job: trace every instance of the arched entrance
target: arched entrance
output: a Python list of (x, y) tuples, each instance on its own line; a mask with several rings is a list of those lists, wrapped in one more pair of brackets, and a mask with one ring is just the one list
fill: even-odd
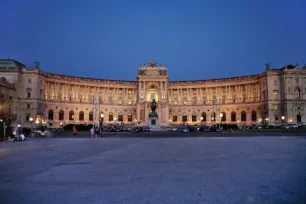
[(297, 117), (297, 123), (301, 123), (302, 122), (302, 118), (300, 114), (298, 114)]

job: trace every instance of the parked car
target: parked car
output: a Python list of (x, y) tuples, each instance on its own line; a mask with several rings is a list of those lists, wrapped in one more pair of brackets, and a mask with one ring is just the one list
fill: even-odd
[(292, 123), (291, 128), (298, 128), (298, 125), (297, 124), (293, 124)]
[(202, 132), (208, 132), (210, 128), (209, 126), (203, 126), (201, 127), (200, 127), (199, 131)]
[(131, 132), (133, 128), (131, 127), (127, 127), (126, 130), (127, 132)]
[(182, 131), (185, 133), (190, 132), (188, 128), (186, 127), (184, 127)]
[(190, 133), (191, 132), (198, 132), (198, 131), (197, 127), (190, 126), (188, 127), (187, 127)]
[(143, 128), (141, 127), (135, 127), (132, 129), (132, 133), (138, 133), (143, 132)]
[(106, 127), (105, 131), (108, 132), (115, 132), (115, 128), (111, 126), (107, 126), (109, 127)]
[(172, 127), (171, 130), (173, 132), (177, 132), (178, 130), (178, 128), (176, 127)]
[(210, 126), (210, 132), (221, 132), (222, 130), (217, 127), (212, 126), (211, 128)]
[(146, 126), (147, 127), (144, 127), (143, 131), (146, 132), (150, 132), (150, 127)]
[(123, 131), (123, 127), (121, 126), (119, 126), (115, 128), (115, 131), (118, 132), (122, 132)]

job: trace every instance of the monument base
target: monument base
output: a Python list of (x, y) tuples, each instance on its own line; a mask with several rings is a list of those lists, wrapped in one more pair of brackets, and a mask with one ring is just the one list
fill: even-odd
[(159, 118), (157, 117), (149, 117), (149, 123), (150, 129), (154, 130), (155, 129), (160, 129), (160, 127)]

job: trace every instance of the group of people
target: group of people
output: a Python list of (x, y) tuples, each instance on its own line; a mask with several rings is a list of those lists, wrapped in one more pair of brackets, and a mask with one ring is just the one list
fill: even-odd
[(102, 128), (94, 127), (96, 128), (92, 127), (90, 130), (90, 134), (92, 138), (95, 137), (95, 138), (102, 137)]
[[(102, 137), (102, 127), (100, 128), (96, 127), (92, 127), (90, 130), (90, 133), (91, 137), (97, 137), (95, 138)], [(76, 127), (74, 125), (73, 127), (73, 135), (77, 135), (78, 132)]]
[(19, 126), (17, 129), (13, 131), (12, 135), (13, 135), (14, 140), (21, 141), (25, 140), (25, 135), (23, 133), (21, 128)]

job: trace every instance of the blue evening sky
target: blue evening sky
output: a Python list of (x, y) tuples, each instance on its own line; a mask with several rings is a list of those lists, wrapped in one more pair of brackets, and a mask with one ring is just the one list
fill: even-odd
[(33, 62), (37, 60), (41, 62), (41, 67), (44, 71), (61, 74), (110, 79), (136, 80), (137, 70), (140, 64), (148, 63), (153, 59), (161, 64), (166, 64), (169, 69), (170, 80), (194, 80), (229, 77), (261, 73), (265, 70), (264, 63), (271, 62), (273, 68), (278, 68), (290, 63), (295, 64), (306, 65), (306, 0), (204, 0), (200, 1), (186, 0), (175, 0), (171, 1), (163, 0), (111, 0), (107, 1), (97, 0), (0, 0), (0, 58), (13, 58), (29, 66), (34, 66)]

